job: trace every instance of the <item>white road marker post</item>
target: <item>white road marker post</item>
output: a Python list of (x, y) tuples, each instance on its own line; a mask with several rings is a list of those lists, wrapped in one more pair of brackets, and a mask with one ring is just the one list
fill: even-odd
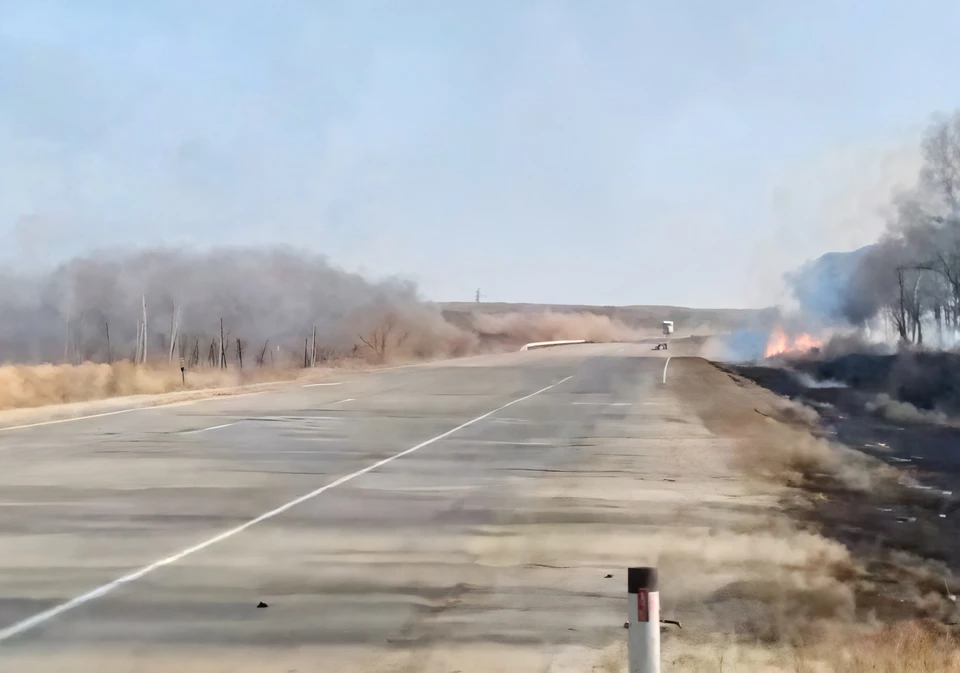
[(657, 569), (649, 567), (628, 568), (628, 645), (629, 673), (660, 673), (660, 607)]

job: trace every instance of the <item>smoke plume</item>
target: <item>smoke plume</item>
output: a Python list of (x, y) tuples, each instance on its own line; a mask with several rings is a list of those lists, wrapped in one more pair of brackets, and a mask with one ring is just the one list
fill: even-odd
[(0, 286), (0, 360), (18, 362), (107, 360), (133, 357), (138, 325), (146, 301), (148, 346), (155, 354), (168, 348), (174, 310), (178, 310), (181, 335), (219, 335), (221, 318), (228, 336), (259, 345), (267, 342), (292, 349), (317, 328), (322, 341), (339, 346), (352, 345), (354, 336), (349, 330), (352, 315), (373, 304), (419, 305), (416, 289), (409, 281), (389, 280), (375, 283), (332, 266), (323, 256), (303, 254), (286, 248), (241, 248), (196, 252), (170, 249), (94, 254), (70, 260), (46, 274), (1, 276)]
[(922, 142), (922, 164), (914, 187), (892, 196), (892, 216), (885, 233), (877, 243), (849, 253), (830, 253), (806, 265), (788, 278), (795, 296), (807, 314), (855, 326), (867, 326), (882, 318), (889, 324), (898, 342), (917, 344), (933, 341), (942, 346), (953, 345), (960, 330), (960, 110), (947, 117), (939, 118), (929, 126)]

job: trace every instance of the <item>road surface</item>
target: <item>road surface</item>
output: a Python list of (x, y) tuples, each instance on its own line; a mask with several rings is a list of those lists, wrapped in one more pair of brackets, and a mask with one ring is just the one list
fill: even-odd
[[(280, 671), (382, 671), (581, 670), (597, 652), (623, 639), (625, 564), (653, 562), (648, 548), (624, 548), (627, 533), (683, 524), (702, 508), (707, 517), (715, 482), (727, 478), (722, 460), (711, 452), (719, 445), (676, 394), (679, 386), (695, 385), (699, 360), (674, 357), (664, 384), (667, 353), (650, 351), (650, 344), (589, 344), (366, 373), (345, 373), (331, 385), (305, 386), (0, 432), (0, 671)], [(697, 463), (697, 480), (690, 476), (690, 460)]]

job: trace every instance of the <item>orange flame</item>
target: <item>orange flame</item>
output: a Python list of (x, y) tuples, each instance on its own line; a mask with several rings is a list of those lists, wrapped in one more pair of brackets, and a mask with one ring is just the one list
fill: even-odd
[(778, 326), (773, 332), (768, 340), (765, 353), (766, 358), (785, 353), (793, 353), (806, 352), (822, 346), (822, 341), (806, 333), (799, 334), (791, 339), (782, 328)]

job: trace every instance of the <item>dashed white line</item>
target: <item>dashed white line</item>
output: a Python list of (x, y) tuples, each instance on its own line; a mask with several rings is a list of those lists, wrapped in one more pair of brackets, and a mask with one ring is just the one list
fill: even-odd
[(667, 372), (670, 361), (673, 358), (669, 357), (668, 357), (665, 363), (665, 364), (663, 372), (662, 383), (666, 385), (667, 376)]
[(342, 382), (336, 382), (332, 383), (317, 383), (307, 384), (302, 386), (303, 388), (322, 387), (333, 386), (337, 386), (342, 385)]
[(233, 422), (227, 423), (210, 427), (199, 429), (194, 430), (186, 431), (180, 434), (196, 434), (213, 430), (221, 429), (235, 425), (240, 421), (235, 421)]
[(345, 403), (356, 401), (356, 399), (354, 398), (345, 398), (347, 399), (340, 400), (333, 402), (330, 403), (330, 405), (344, 404)]
[(107, 594), (119, 587), (136, 581), (156, 570), (175, 563), (191, 555), (232, 537), (259, 523), (273, 518), (336, 487), (441, 440), (483, 420), (507, 408), (536, 396), (559, 385), (574, 377), (570, 376), (525, 396), (513, 400), (421, 443), (327, 484), (244, 523), (188, 548), (159, 560), (67, 601), (0, 630), (0, 643), (8, 640), (67, 612)]

